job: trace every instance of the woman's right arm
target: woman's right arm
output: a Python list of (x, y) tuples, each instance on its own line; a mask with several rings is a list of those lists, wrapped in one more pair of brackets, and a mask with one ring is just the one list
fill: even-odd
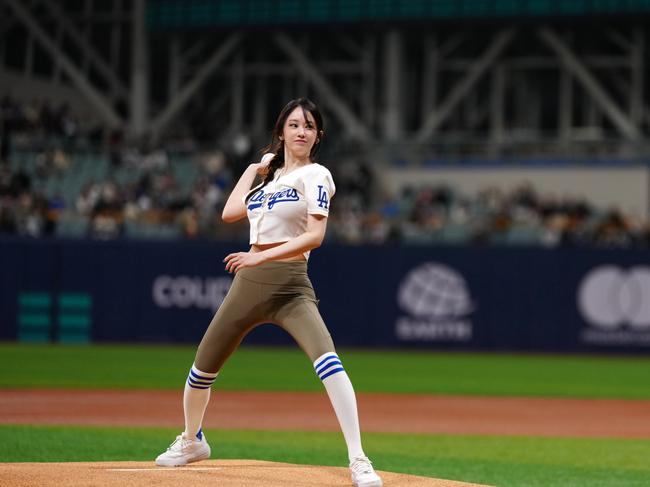
[(228, 223), (232, 223), (242, 219), (247, 216), (247, 208), (243, 201), (244, 196), (249, 192), (253, 184), (258, 173), (262, 173), (274, 157), (274, 154), (265, 154), (260, 163), (253, 163), (248, 166), (232, 191), (224, 207), (222, 214), (222, 219)]
[(222, 218), (226, 223), (233, 223), (247, 216), (247, 209), (243, 201), (244, 197), (250, 190), (257, 174), (257, 168), (258, 164), (254, 163), (249, 165), (240, 178), (230, 195), (223, 209)]

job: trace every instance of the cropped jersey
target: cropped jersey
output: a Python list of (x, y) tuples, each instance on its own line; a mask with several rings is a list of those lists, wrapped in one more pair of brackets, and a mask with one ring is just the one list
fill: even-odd
[[(250, 224), (250, 244), (264, 244), (280, 242), (285, 242), (307, 231), (308, 214), (315, 214), (328, 216), (330, 201), (335, 192), (335, 186), (330, 171), (325, 167), (317, 163), (310, 163), (283, 175), (279, 169), (270, 184), (258, 189), (253, 189), (250, 197), (245, 202), (247, 209), (247, 214)], [(309, 252), (304, 252), (305, 259), (309, 258)]]

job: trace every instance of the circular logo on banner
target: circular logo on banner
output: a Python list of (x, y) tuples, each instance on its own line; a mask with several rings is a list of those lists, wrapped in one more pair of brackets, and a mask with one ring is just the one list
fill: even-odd
[(438, 263), (427, 262), (410, 271), (401, 282), (398, 293), (398, 303), (406, 311), (415, 316), (423, 318), (441, 318), (468, 315), (473, 309), (466, 283), (461, 274), (449, 267)]
[(623, 326), (641, 330), (650, 329), (650, 267), (644, 266), (638, 266), (625, 270), (615, 266), (608, 265), (595, 268), (586, 275), (580, 285), (578, 292), (578, 306), (585, 320), (594, 326), (606, 330), (614, 330)]

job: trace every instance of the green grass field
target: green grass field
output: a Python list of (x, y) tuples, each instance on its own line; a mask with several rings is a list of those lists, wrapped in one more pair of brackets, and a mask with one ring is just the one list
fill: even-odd
[[(357, 391), (364, 392), (480, 395), (497, 396), (531, 396), (601, 398), (650, 398), (650, 358), (481, 354), (426, 352), (366, 351), (342, 349), (338, 351)], [(57, 346), (0, 344), (0, 356), (4, 365), (0, 369), (0, 388), (44, 387), (49, 388), (108, 388), (175, 389), (182, 387), (194, 357), (195, 347), (127, 346)], [(318, 391), (323, 387), (315, 375), (307, 357), (297, 348), (261, 348), (241, 347), (225, 365), (218, 382), (218, 388), (228, 390), (263, 390)]]
[[(650, 440), (385, 434), (365, 433), (363, 444), (379, 469), (502, 486), (650, 486)], [(650, 358), (505, 355), (339, 350), (357, 391), (372, 392), (606, 398), (649, 398)], [(193, 358), (194, 347), (120, 346), (51, 346), (0, 344), (0, 388), (127, 388), (180, 389)], [(0, 458), (4, 461), (62, 461), (151, 460), (179, 431), (169, 429), (64, 427), (0, 425)], [(250, 458), (310, 464), (346, 465), (345, 448), (341, 434), (313, 432), (206, 430), (216, 458)], [(322, 388), (303, 353), (295, 349), (260, 349), (244, 347), (228, 362), (218, 382), (218, 389), (316, 391)]]
[[(635, 440), (571, 439), (508, 437), (377, 434), (364, 434), (365, 448), (371, 453), (375, 464), (384, 470), (503, 486), (647, 486), (650, 478), (650, 442)], [(6, 461), (105, 461), (134, 460), (149, 461), (179, 432), (168, 429), (143, 429), (0, 426), (0, 435), (13, 440), (0, 442), (0, 458)], [(213, 449), (213, 457), (225, 459), (248, 458), (297, 463), (341, 466), (346, 464), (345, 448), (340, 434), (333, 433), (206, 430)]]

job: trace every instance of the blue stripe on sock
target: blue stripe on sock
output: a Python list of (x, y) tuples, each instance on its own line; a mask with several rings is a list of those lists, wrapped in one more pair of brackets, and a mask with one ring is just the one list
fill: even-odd
[(316, 370), (316, 373), (319, 375), (326, 370), (336, 365), (341, 365), (342, 367), (342, 363), (338, 360), (335, 360), (331, 362), (326, 364), (322, 367), (320, 369)]
[(320, 362), (313, 367), (316, 369), (317, 369), (324, 363), (328, 360), (334, 358), (338, 360), (339, 358), (337, 354), (333, 353), (330, 355), (329, 355), (326, 357)]
[(205, 385), (211, 385), (215, 382), (213, 381), (207, 381), (194, 379), (191, 375), (187, 377), (189, 378), (188, 379), (192, 381), (193, 383)]
[(199, 440), (202, 440), (203, 437), (202, 428), (200, 428), (197, 433), (196, 436)]
[(320, 379), (323, 380), (328, 377), (339, 372), (343, 372), (345, 371), (344, 368), (340, 367), (331, 370), (322, 376), (320, 376)]
[(202, 389), (206, 389), (211, 388), (212, 384), (207, 384), (200, 382), (195, 381), (190, 377), (189, 377), (187, 383), (192, 387)]
[(321, 370), (325, 367), (330, 363), (335, 362), (340, 362), (340, 359), (337, 357), (331, 357), (321, 362), (315, 369), (317, 372)]
[(214, 383), (213, 382), (209, 382), (196, 380), (194, 379), (190, 376), (189, 378), (188, 376), (188, 381), (192, 383), (192, 384), (201, 385), (205, 385), (210, 386)]
[(194, 378), (201, 380), (214, 382), (216, 380), (216, 376), (214, 377), (205, 377), (195, 373), (193, 369), (192, 370), (191, 368), (190, 373)]

